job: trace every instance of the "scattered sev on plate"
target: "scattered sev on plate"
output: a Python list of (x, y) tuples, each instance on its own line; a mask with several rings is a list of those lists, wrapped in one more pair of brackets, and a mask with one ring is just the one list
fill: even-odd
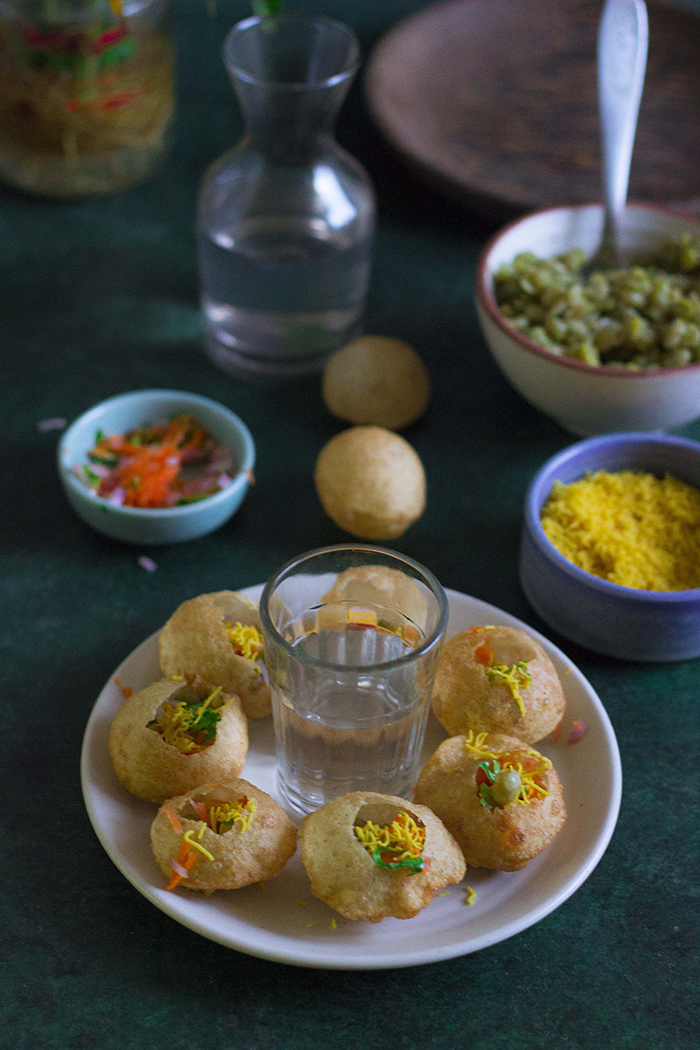
[(676, 591), (700, 587), (700, 490), (668, 475), (660, 479), (649, 473), (627, 470), (616, 473), (597, 471), (569, 484), (556, 482), (543, 508), (541, 518), (545, 533), (556, 549), (576, 566), (598, 577), (623, 586), (652, 591)]

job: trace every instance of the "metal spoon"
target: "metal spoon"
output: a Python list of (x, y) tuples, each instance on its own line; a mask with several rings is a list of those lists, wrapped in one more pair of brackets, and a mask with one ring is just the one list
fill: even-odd
[(601, 132), (604, 220), (602, 240), (596, 252), (586, 265), (586, 271), (625, 265), (620, 250), (620, 236), (624, 218), (632, 153), (643, 86), (648, 48), (648, 16), (644, 0), (606, 0), (600, 22), (597, 46), (597, 70), (599, 109)]

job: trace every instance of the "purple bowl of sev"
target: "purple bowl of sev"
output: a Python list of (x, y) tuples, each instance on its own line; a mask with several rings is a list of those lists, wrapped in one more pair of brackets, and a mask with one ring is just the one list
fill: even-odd
[(545, 622), (563, 636), (590, 650), (625, 660), (648, 662), (678, 661), (700, 656), (700, 588), (674, 591), (652, 591), (623, 586), (597, 577), (574, 565), (556, 549), (545, 534), (540, 515), (556, 480), (566, 485), (598, 470), (612, 473), (627, 470), (643, 471), (661, 477), (668, 474), (700, 490), (700, 443), (679, 437), (645, 433), (617, 433), (575, 443), (545, 463), (531, 483), (526, 498), (519, 567), (521, 585), (530, 604)]

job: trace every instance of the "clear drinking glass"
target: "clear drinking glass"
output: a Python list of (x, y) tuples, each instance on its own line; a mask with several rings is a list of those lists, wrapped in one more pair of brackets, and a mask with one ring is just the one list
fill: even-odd
[(365, 789), (404, 797), (416, 780), (436, 665), (448, 617), (446, 593), (432, 573), (406, 556), (374, 546), (338, 545), (306, 553), (285, 565), (266, 584), (260, 604), (272, 698), (278, 765), (278, 787), (285, 800), (296, 812), (307, 813), (343, 793)]
[(170, 0), (0, 0), (0, 176), (18, 188), (40, 195), (66, 198), (119, 191), (145, 178), (160, 162), (167, 146), (174, 106), (173, 87), (173, 45), (170, 22)]
[(206, 324), (205, 347), (214, 362), (233, 374), (285, 377), (319, 370), (328, 355), (359, 334), (369, 280), (375, 210), (372, 186), (362, 166), (337, 144), (332, 134), (335, 118), (359, 64), (359, 46), (355, 35), (343, 24), (324, 17), (287, 15), (248, 19), (235, 25), (225, 41), (224, 59), (245, 116), (246, 134), (236, 147), (223, 155), (204, 175), (198, 205), (198, 243), (202, 306)]

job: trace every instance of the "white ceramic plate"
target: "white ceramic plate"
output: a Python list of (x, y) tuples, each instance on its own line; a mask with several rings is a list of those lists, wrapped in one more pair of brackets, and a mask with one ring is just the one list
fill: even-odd
[[(157, 808), (132, 796), (121, 787), (113, 771), (107, 745), (110, 722), (124, 698), (113, 677), (137, 691), (159, 678), (157, 631), (132, 652), (116, 670), (99, 695), (86, 727), (81, 760), (82, 787), (87, 810), (100, 842), (121, 872), (147, 899), (183, 925), (208, 938), (248, 954), (300, 966), (342, 969), (377, 969), (408, 966), (451, 958), (493, 945), (536, 923), (570, 897), (592, 872), (606, 848), (616, 824), (621, 796), (621, 768), (617, 743), (608, 716), (592, 687), (562, 652), (522, 622), (488, 604), (449, 590), (450, 614), (448, 637), (475, 624), (504, 624), (527, 629), (548, 651), (562, 680), (568, 704), (558, 744), (549, 739), (538, 747), (553, 761), (562, 781), (568, 813), (567, 823), (551, 845), (521, 872), (507, 873), (470, 869), (462, 886), (450, 888), (410, 921), (387, 918), (379, 924), (347, 921), (314, 897), (297, 853), (275, 880), (234, 891), (205, 896), (184, 891), (166, 892), (164, 879), (151, 856), (149, 830)], [(271, 719), (250, 723), (250, 746), (243, 776), (276, 798), (274, 740)], [(426, 760), (446, 733), (431, 717), (425, 747)], [(587, 734), (575, 745), (566, 743), (573, 719), (587, 723)], [(467, 885), (476, 892), (474, 903), (466, 906)], [(263, 587), (254, 587), (245, 592), (257, 599)]]

